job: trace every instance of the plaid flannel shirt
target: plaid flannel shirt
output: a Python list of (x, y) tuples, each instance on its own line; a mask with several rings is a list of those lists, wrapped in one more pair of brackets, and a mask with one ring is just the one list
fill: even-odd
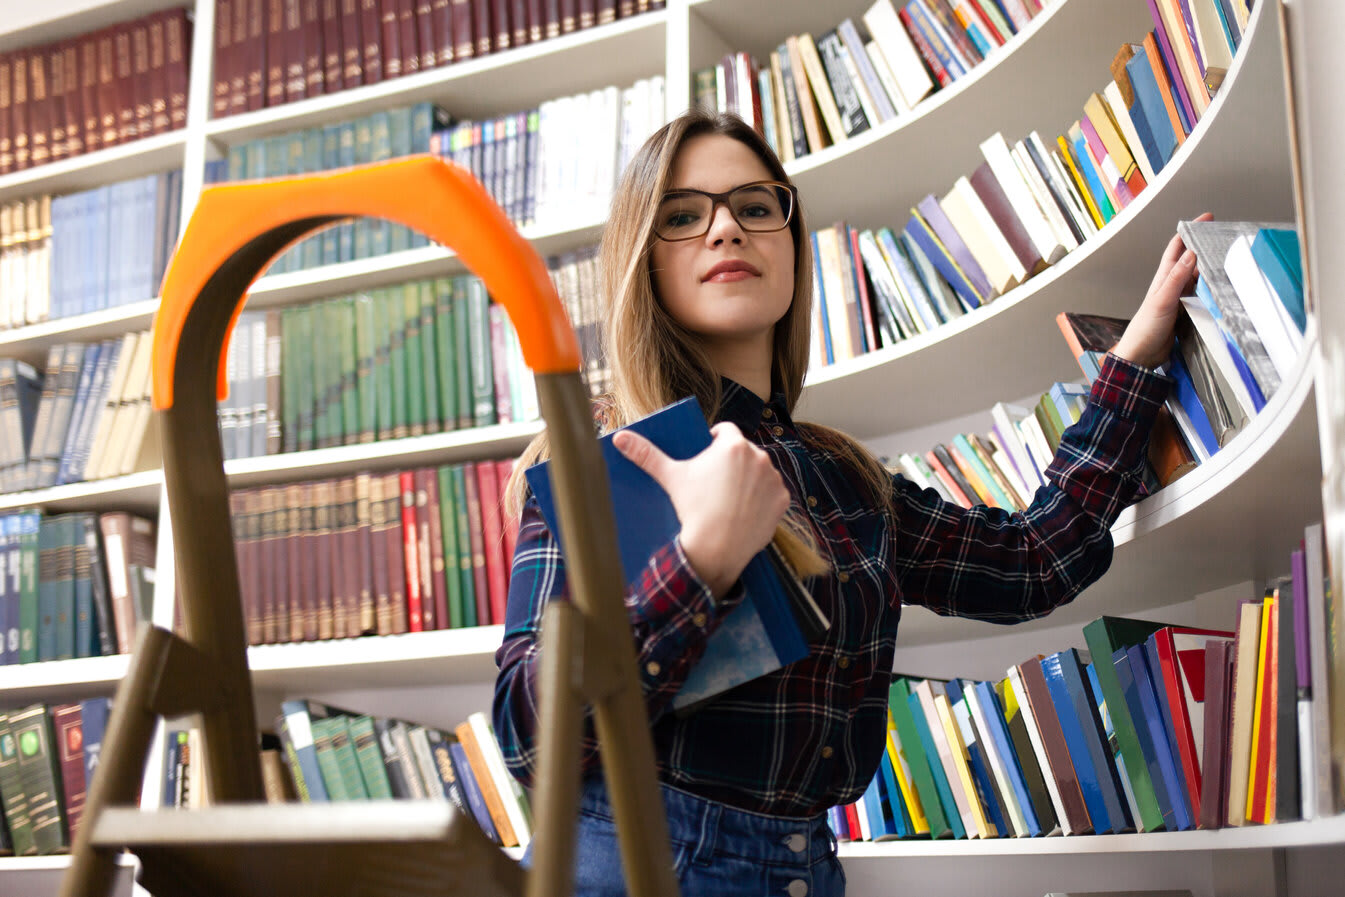
[[(1107, 570), (1113, 553), (1109, 527), (1138, 490), (1150, 428), (1171, 381), (1142, 367), (1108, 355), (1081, 420), (1068, 429), (1029, 509), (1015, 514), (984, 506), (964, 510), (894, 474), (892, 480), (895, 513), (874, 509), (855, 473), (835, 457), (803, 442), (779, 394), (768, 402), (727, 379), (719, 419), (731, 421), (769, 454), (832, 566), (832, 573), (805, 582), (832, 624), (801, 661), (718, 695), (687, 715), (673, 714), (670, 703), (720, 620), (742, 597), (738, 587), (717, 604), (675, 540), (657, 550), (625, 596), (662, 781), (748, 811), (805, 818), (859, 798), (874, 774), (885, 743), (887, 699), (902, 603), (925, 606), (937, 613), (1007, 623), (1038, 617), (1067, 602)], [(494, 724), (508, 767), (530, 785), (536, 760), (538, 636), (544, 602), (566, 595), (566, 578), (561, 551), (530, 497), (520, 519), (493, 710)], [(598, 768), (597, 749), (589, 720), (584, 744), (585, 772)]]

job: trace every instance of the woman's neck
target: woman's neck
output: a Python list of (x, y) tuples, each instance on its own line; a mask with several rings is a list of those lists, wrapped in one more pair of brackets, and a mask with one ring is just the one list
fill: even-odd
[(764, 339), (756, 340), (749, 343), (707, 343), (704, 347), (716, 372), (732, 380), (755, 394), (763, 400), (769, 400), (771, 392), (773, 339), (768, 334)]

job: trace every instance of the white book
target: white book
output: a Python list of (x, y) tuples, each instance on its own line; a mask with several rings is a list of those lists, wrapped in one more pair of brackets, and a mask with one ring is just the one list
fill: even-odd
[(1069, 248), (1058, 239), (1014, 162), (1008, 145), (1001, 133), (997, 132), (980, 144), (981, 151), (1038, 253), (1049, 264), (1053, 264), (1065, 255)]
[(1193, 297), (1183, 297), (1181, 301), (1193, 323), (1199, 337), (1206, 349), (1206, 354), (1213, 362), (1229, 388), (1229, 392), (1248, 420), (1256, 415), (1256, 408), (1250, 393), (1237, 368), (1226, 340), (1216, 321), (1200, 299)]
[[(958, 813), (968, 838), (980, 837), (981, 830), (977, 825), (953, 756), (953, 752), (929, 680), (922, 680), (916, 684), (913, 690), (926, 721)], [(944, 707), (946, 713), (947, 701), (944, 696)]]
[(1017, 668), (1009, 667), (1006, 673), (1009, 688), (1013, 693), (1015, 701), (1023, 718), (1030, 742), (1034, 753), (1059, 826), (1066, 835), (1078, 833), (1068, 828), (1068, 819), (1043, 743), (1039, 728), (1027, 699), (1027, 695)]
[(1028, 837), (1032, 834), (1007, 767), (1015, 761), (1011, 758), (1004, 758), (990, 733), (991, 729), (987, 714), (970, 682), (963, 681), (963, 697), (970, 723), (974, 725), (1009, 816), (1009, 823), (1015, 837)]
[[(956, 710), (946, 694), (941, 693), (934, 696), (934, 705), (948, 739), (954, 766), (966, 788), (974, 788), (975, 778), (969, 763), (968, 741), (959, 722), (957, 708), (966, 713), (965, 705), (959, 702)], [(968, 828), (968, 833), (975, 831), (982, 838), (998, 837), (1000, 833), (990, 820), (978, 794), (973, 789), (968, 796), (972, 826)]]
[(841, 40), (837, 45), (837, 50), (847, 75), (854, 88), (864, 114), (871, 127), (875, 127), (885, 120), (881, 117), (877, 106), (860, 72), (857, 64), (845, 43)]
[(995, 428), (994, 434), (1012, 461), (1020, 480), (1028, 490), (1030, 504), (1030, 495), (1040, 485), (1044, 484), (1040, 471), (1028, 449), (1017, 426), (1019, 422), (1033, 416), (1031, 410), (1021, 406), (998, 401), (991, 409), (991, 415)]
[[(1311, 746), (1310, 762), (1311, 766), (1314, 816), (1304, 815), (1305, 819), (1333, 815), (1335, 809), (1332, 775), (1330, 708), (1334, 689), (1345, 685), (1331, 680), (1330, 656), (1331, 644), (1328, 633), (1325, 587), (1326, 571), (1322, 522), (1307, 525), (1304, 532), (1309, 644), (1309, 664), (1312, 690), (1311, 737), (1308, 742), (1299, 742)], [(1342, 596), (1333, 596), (1338, 613)]]
[(783, 81), (783, 74), (778, 53), (772, 51), (769, 55), (770, 72), (774, 109), (776, 116), (776, 126), (781, 162), (787, 164), (795, 159), (792, 128), (789, 116)]
[(1224, 269), (1257, 333), (1261, 338), (1272, 363), (1282, 380), (1287, 379), (1295, 364), (1302, 344), (1302, 335), (1288, 318), (1287, 313), (1253, 257), (1251, 247), (1253, 235), (1243, 234), (1233, 241), (1224, 260)]
[(1104, 87), (1102, 95), (1113, 120), (1118, 127), (1147, 184), (1151, 184), (1157, 173), (1151, 161), (1148, 157), (1120, 91), (1119, 85), (1112, 81)]
[(869, 57), (871, 64), (897, 115), (910, 111), (910, 107), (906, 104), (891, 68), (882, 52), (881, 48), (875, 40), (871, 40), (865, 43), (865, 51)]
[(842, 361), (852, 358), (859, 353), (859, 347), (853, 345), (847, 310), (845, 286), (843, 282), (844, 272), (840, 258), (839, 232), (836, 226), (817, 231), (818, 258), (815, 265), (820, 268), (825, 303), (827, 330), (831, 339), (833, 361)]
[(1232, 63), (1232, 50), (1223, 32), (1219, 13), (1216, 8), (1219, 0), (1187, 0), (1194, 29), (1193, 36), (1197, 42), (1201, 59), (1206, 70), (1212, 67), (1222, 69), (1226, 72)]
[(1042, 140), (1038, 132), (1034, 130), (1029, 135), (1027, 139), (1031, 142), (1038, 155), (1054, 175), (1053, 182), (1065, 198), (1068, 210), (1077, 227), (1086, 237), (1096, 233), (1098, 228), (1085, 206), (1072, 180), (1064, 168), (1058, 156)]
[(986, 438), (993, 448), (991, 459), (1003, 476), (1013, 491), (1018, 501), (1024, 509), (1031, 504), (1035, 489), (1029, 489), (1026, 483), (1019, 474), (1003, 442), (996, 433), (992, 432)]
[(466, 720), (475, 735), (492, 780), (500, 794), (505, 813), (521, 847), (526, 848), (531, 840), (531, 818), (526, 803), (526, 798), (518, 782), (508, 771), (491, 725), (485, 713), (478, 711), (469, 715)]
[(1034, 413), (1020, 421), (1017, 426), (1020, 434), (1037, 467), (1043, 483), (1047, 483), (1047, 471), (1053, 459), (1053, 453), (1037, 418)]
[(863, 15), (863, 19), (871, 35), (880, 48), (899, 89), (902, 101), (907, 108), (912, 108), (934, 89), (935, 85), (911, 39), (901, 22), (890, 0), (877, 0)]
[(958, 177), (951, 190), (938, 202), (948, 218), (959, 233), (988, 278), (992, 287), (1001, 295), (1026, 280), (1027, 272), (979, 199), (967, 178)]

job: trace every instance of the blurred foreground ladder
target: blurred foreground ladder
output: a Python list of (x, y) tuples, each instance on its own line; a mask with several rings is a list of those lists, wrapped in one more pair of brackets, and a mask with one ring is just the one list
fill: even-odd
[[(141, 884), (156, 897), (311, 895), (364, 897), (467, 894), (561, 897), (572, 880), (583, 705), (592, 703), (630, 894), (668, 897), (676, 893), (666, 828), (657, 785), (654, 756), (625, 613), (612, 512), (575, 338), (542, 261), (470, 174), (440, 159), (416, 157), (324, 175), (214, 186), (203, 191), (167, 273), (154, 331), (153, 396), (160, 427), (183, 621), (182, 634), (142, 627), (127, 675), (116, 694), (102, 755), (61, 892), (64, 897), (102, 897), (112, 892), (117, 852), (129, 848), (142, 862)], [(414, 228), (456, 252), (507, 311), (518, 332), (525, 360), (534, 373), (552, 450), (554, 483), (573, 603), (551, 603), (543, 624), (541, 729), (532, 868), (526, 871), (486, 839), (472, 820), (447, 803), (393, 801), (278, 805), (264, 804), (253, 700), (215, 406), (224, 393), (223, 351), (252, 281), (290, 244), (340, 220), (360, 216), (380, 217)], [(213, 807), (197, 810), (139, 810), (141, 783), (157, 720), (199, 712)]]

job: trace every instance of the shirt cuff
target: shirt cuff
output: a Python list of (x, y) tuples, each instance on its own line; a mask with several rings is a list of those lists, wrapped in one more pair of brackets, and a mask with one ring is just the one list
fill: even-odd
[(1168, 396), (1172, 380), (1164, 374), (1108, 352), (1103, 362), (1100, 374), (1091, 386), (1090, 403), (1123, 419), (1140, 422), (1151, 422)]

